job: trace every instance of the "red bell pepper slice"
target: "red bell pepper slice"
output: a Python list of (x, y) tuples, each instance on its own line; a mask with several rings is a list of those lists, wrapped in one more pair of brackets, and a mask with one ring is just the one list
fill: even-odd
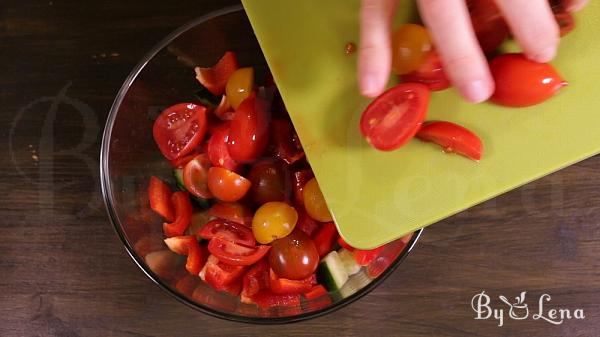
[(217, 96), (222, 95), (225, 91), (226, 85), (229, 78), (238, 68), (238, 61), (235, 53), (228, 51), (222, 57), (214, 67), (210, 68), (203, 68), (197, 67), (196, 69), (197, 80), (213, 94)]
[(170, 250), (180, 255), (187, 255), (186, 270), (193, 275), (197, 275), (203, 267), (207, 254), (201, 248), (195, 236), (178, 236), (176, 237), (171, 237), (164, 240), (165, 244), (169, 247)]
[(281, 159), (289, 165), (293, 164), (304, 157), (305, 155), (297, 135), (290, 121), (286, 119), (276, 119), (271, 122), (271, 140), (274, 145), (274, 152), (275, 156)]
[(215, 108), (214, 113), (216, 117), (223, 121), (228, 121), (232, 120), (235, 114), (235, 110), (232, 108), (230, 103), (226, 95), (223, 95), (220, 104)]
[(311, 288), (311, 290), (307, 292), (303, 295), (307, 300), (306, 305), (309, 311), (315, 311), (324, 308), (328, 306), (333, 302), (327, 291), (322, 285), (319, 284)]
[(344, 239), (340, 236), (337, 241), (340, 246), (345, 249), (350, 251), (354, 251), (355, 249), (355, 248), (351, 246), (347, 243), (346, 243)]
[(382, 246), (371, 250), (363, 250), (355, 249), (354, 252), (355, 261), (361, 266), (366, 266), (368, 265), (377, 258), (385, 247), (386, 246)]
[(248, 266), (257, 262), (264, 257), (271, 247), (270, 246), (262, 245), (254, 247), (249, 247), (226, 240), (216, 236), (209, 242), (208, 249), (212, 255), (218, 258), (221, 262), (232, 265), (239, 266)]
[(315, 176), (311, 169), (305, 169), (303, 170), (297, 171), (293, 173), (293, 188), (294, 194), (295, 204), (303, 206), (304, 204), (303, 189), (307, 182), (311, 180)]
[(189, 196), (187, 192), (180, 191), (172, 194), (171, 199), (175, 209), (175, 220), (170, 223), (163, 223), (163, 231), (166, 237), (182, 236), (189, 225), (191, 220), (193, 209)]
[(283, 278), (279, 278), (271, 268), (269, 275), (269, 287), (271, 291), (276, 294), (291, 294), (304, 293), (311, 290), (312, 286), (317, 283), (316, 279), (316, 275), (314, 274), (307, 278), (302, 280), (292, 280)]
[(220, 262), (214, 255), (210, 255), (203, 270), (198, 274), (202, 279), (212, 287), (217, 290), (222, 290), (235, 281), (241, 278), (248, 267), (242, 266), (233, 266)]
[(312, 236), (313, 234), (320, 226), (318, 222), (310, 217), (303, 208), (298, 208), (298, 220), (296, 225), (296, 229), (297, 228), (301, 230), (309, 236)]
[(215, 236), (229, 241), (247, 246), (255, 246), (256, 242), (253, 233), (250, 228), (238, 223), (220, 219), (208, 221), (198, 232), (197, 235), (204, 239), (209, 240), (213, 239)]
[(239, 296), (242, 289), (242, 279), (240, 278), (225, 286), (220, 290), (227, 293), (235, 297)]
[(328, 292), (322, 285), (318, 284), (314, 286), (308, 291), (309, 292), (304, 293), (304, 297), (309, 300), (318, 298), (329, 293)]
[(300, 308), (300, 294), (275, 294), (269, 291), (263, 290), (260, 291), (252, 297), (252, 301), (260, 307), (266, 309), (274, 307), (293, 307)]
[(333, 245), (336, 240), (338, 236), (337, 230), (333, 222), (322, 224), (320, 229), (316, 233), (313, 239), (320, 257), (322, 257), (332, 251)]
[(154, 176), (152, 176), (149, 183), (148, 192), (151, 209), (158, 214), (168, 221), (173, 221), (175, 217), (173, 207), (171, 201), (172, 192), (168, 185), (158, 178)]
[(251, 267), (249, 271), (244, 275), (243, 280), (243, 286), (241, 294), (241, 301), (244, 303), (253, 303), (251, 297), (260, 291), (264, 290), (269, 288), (269, 265), (267, 259), (262, 259)]

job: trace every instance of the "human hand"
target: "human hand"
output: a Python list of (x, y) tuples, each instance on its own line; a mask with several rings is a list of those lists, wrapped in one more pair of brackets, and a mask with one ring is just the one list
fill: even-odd
[[(476, 103), (487, 100), (494, 93), (494, 83), (484, 54), (479, 45), (472, 26), (465, 0), (418, 0), (419, 10), (444, 65), (444, 69), (451, 82), (467, 100)], [(387, 84), (391, 70), (392, 57), (391, 33), (393, 16), (401, 0), (362, 0), (360, 17), (361, 27), (358, 69), (359, 85), (362, 94), (369, 97), (375, 97), (383, 92)], [(559, 28), (556, 22), (548, 0), (493, 0), (501, 11), (515, 39), (529, 58), (539, 62), (548, 62), (554, 58), (559, 42)], [(583, 8), (588, 0), (562, 0), (567, 10), (571, 12)]]

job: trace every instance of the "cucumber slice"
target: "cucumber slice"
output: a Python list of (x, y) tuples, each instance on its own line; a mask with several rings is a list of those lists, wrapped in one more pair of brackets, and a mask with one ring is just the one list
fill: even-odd
[[(210, 199), (205, 199), (190, 195), (191, 199), (192, 202), (198, 207), (204, 210), (209, 209), (212, 205), (212, 203)], [(176, 183), (177, 186), (180, 190), (185, 191), (187, 190), (184, 184), (183, 179), (183, 169), (174, 169), (173, 171), (173, 175), (175, 179)]]
[(346, 249), (342, 248), (343, 249), (338, 250), (338, 254), (341, 261), (345, 268), (345, 269), (349, 276), (353, 275), (359, 272), (361, 268), (361, 266), (356, 263), (353, 253)]
[(358, 273), (349, 278), (349, 279), (339, 291), (339, 295), (344, 298), (351, 296), (369, 284), (372, 280), (368, 276), (365, 269), (361, 269)]
[(207, 89), (203, 86), (201, 86), (201, 89), (197, 91), (194, 95), (205, 107), (210, 108), (214, 108), (219, 105), (221, 101), (221, 97), (218, 97), (214, 95)]
[(319, 264), (317, 274), (320, 283), (324, 284), (329, 291), (336, 291), (340, 290), (347, 281), (349, 277), (344, 265), (336, 251), (331, 251)]

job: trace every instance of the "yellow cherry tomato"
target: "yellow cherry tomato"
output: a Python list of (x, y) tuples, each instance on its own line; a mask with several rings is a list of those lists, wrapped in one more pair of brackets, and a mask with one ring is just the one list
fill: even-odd
[(295, 227), (298, 217), (298, 213), (294, 208), (283, 202), (269, 202), (262, 205), (255, 213), (252, 223), (252, 230), (256, 241), (262, 244), (267, 244), (277, 239), (285, 237), (291, 233)]
[(404, 24), (397, 29), (393, 36), (393, 70), (398, 75), (402, 75), (410, 73), (417, 70), (423, 63), (427, 55), (432, 49), (432, 43), (429, 35), (427, 31), (423, 26), (415, 24)]
[(231, 105), (234, 109), (237, 109), (241, 102), (247, 98), (251, 94), (254, 84), (254, 70), (251, 66), (246, 68), (241, 68), (235, 71), (230, 77), (227, 83), (226, 88), (226, 95)]
[(332, 217), (330, 213), (322, 193), (316, 179), (314, 177), (306, 184), (303, 190), (303, 198), (306, 211), (311, 218), (320, 222), (328, 222), (332, 221)]

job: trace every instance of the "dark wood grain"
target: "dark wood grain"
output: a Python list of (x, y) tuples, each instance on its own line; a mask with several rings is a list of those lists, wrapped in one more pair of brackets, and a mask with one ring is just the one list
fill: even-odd
[[(100, 194), (98, 159), (102, 128), (115, 93), (136, 62), (160, 39), (186, 21), (235, 1), (212, 0), (148, 1), (27, 1), (5, 0), (0, 9), (0, 175), (0, 336), (309, 336), (318, 334), (329, 336), (597, 336), (600, 329), (600, 157), (592, 158), (427, 228), (412, 255), (385, 283), (361, 300), (331, 315), (293, 325), (264, 327), (228, 322), (208, 317), (176, 302), (151, 282), (129, 259), (107, 218)], [(544, 292), (552, 295), (552, 306), (585, 309), (585, 320), (570, 320), (556, 326), (539, 320), (514, 321), (507, 318), (502, 328), (494, 320), (476, 321), (470, 303), (472, 296), (484, 290), (495, 298), (493, 303), (500, 307), (499, 294), (512, 298), (527, 290), (530, 307), (537, 308), (536, 298)]]

